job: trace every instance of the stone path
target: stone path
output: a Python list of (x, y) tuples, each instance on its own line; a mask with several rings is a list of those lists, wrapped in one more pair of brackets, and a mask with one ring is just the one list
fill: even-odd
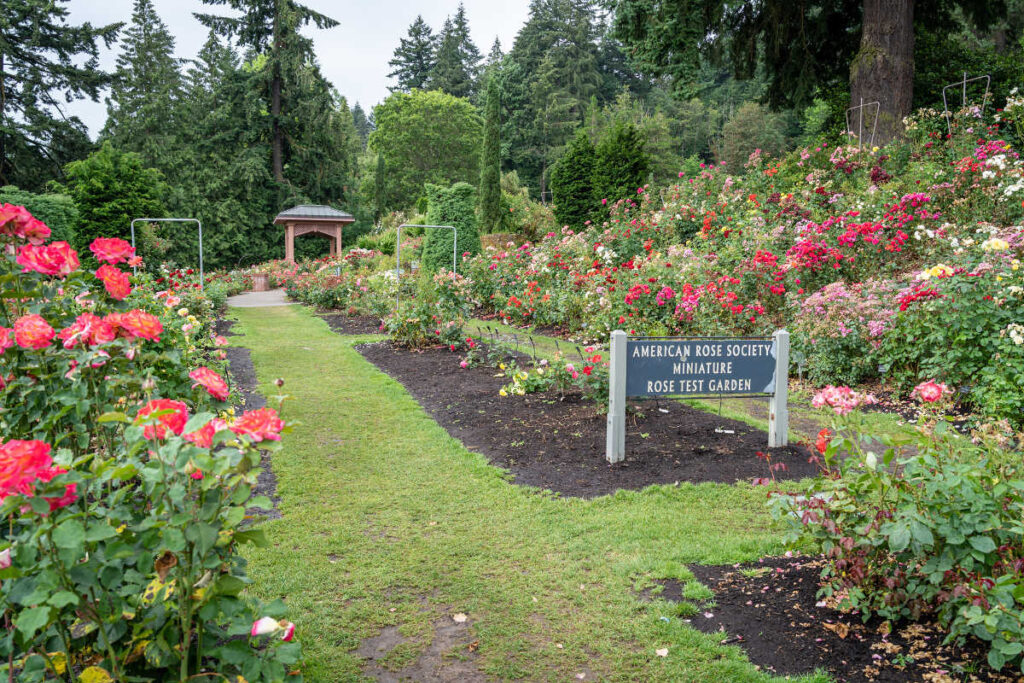
[(253, 308), (292, 305), (296, 302), (288, 301), (283, 288), (262, 292), (247, 292), (227, 299), (228, 307)]

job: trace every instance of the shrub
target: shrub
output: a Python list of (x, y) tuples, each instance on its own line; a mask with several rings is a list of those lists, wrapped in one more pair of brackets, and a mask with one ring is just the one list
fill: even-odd
[[(462, 254), (476, 254), (480, 252), (480, 240), (477, 230), (475, 210), (476, 206), (475, 189), (467, 183), (457, 183), (448, 188), (429, 184), (426, 187), (429, 199), (429, 206), (427, 216), (427, 225), (451, 225), (457, 229), (457, 259), (461, 260)], [(424, 269), (434, 272), (451, 264), (454, 237), (451, 230), (430, 229), (425, 240), (421, 259)]]
[(216, 676), (268, 682), (289, 680), (301, 653), (288, 622), (263, 621), (271, 638), (251, 636), (257, 616), (282, 617), (282, 605), (263, 606), (240, 595), (249, 583), (239, 545), (262, 542), (261, 530), (245, 525), (247, 506), (270, 507), (266, 499), (250, 499), (259, 472), (260, 448), (274, 448), (285, 426), (272, 408), (236, 416), (227, 403), (228, 386), (212, 366), (226, 355), (209, 336), (211, 305), (196, 289), (168, 272), (158, 293), (148, 275), (132, 280), (120, 267), (134, 252), (124, 240), (97, 240), (90, 249), (104, 265), (95, 276), (79, 268), (80, 257), (63, 242), (44, 243), (47, 229), (19, 207), (0, 208), (0, 239), (6, 248), (0, 263), (0, 278), (16, 287), (19, 297), (0, 299), (0, 313), (12, 328), (0, 327), (0, 434), (0, 515), (5, 519), (0, 544), (0, 607), (8, 620), (8, 636), (0, 642), (0, 661), (14, 663), (7, 677), (27, 682), (79, 676), (84, 680), (184, 680)]
[[(951, 429), (946, 421), (931, 419), (913, 444), (872, 435), (856, 412), (836, 418), (834, 435), (826, 430), (818, 438), (818, 448), (830, 468), (827, 475), (817, 479), (805, 496), (778, 495), (772, 498), (773, 515), (787, 524), (792, 542), (813, 544), (824, 552), (828, 562), (823, 577), (828, 581), (820, 594), (833, 596), (843, 605), (890, 620), (917, 619), (931, 614), (949, 629), (949, 640), (977, 637), (989, 644), (988, 662), (997, 670), (1009, 661), (1019, 661), (1024, 648), (1024, 544), (1024, 464), (1018, 456), (1007, 456), (996, 441), (979, 434), (976, 445)], [(948, 387), (924, 382), (915, 391), (924, 400), (948, 401)]]

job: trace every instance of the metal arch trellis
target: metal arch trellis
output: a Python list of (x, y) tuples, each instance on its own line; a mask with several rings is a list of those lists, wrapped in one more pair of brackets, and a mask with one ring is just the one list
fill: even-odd
[(947, 123), (947, 131), (948, 135), (952, 136), (951, 127), (950, 114), (946, 92), (950, 88), (959, 86), (962, 90), (961, 107), (966, 107), (967, 103), (967, 84), (971, 82), (982, 80), (986, 80), (986, 86), (979, 114), (983, 115), (990, 92), (991, 79), (990, 75), (986, 75), (969, 78), (967, 76), (967, 72), (964, 72), (962, 81), (952, 83), (944, 87), (942, 91), (943, 101), (943, 114)]
[(851, 114), (854, 110), (859, 112), (858, 123), (858, 151), (863, 150), (864, 107), (875, 106), (875, 116), (873, 124), (869, 146), (874, 146), (878, 120), (880, 113), (880, 101), (877, 101), (865, 103), (863, 98), (860, 98), (860, 104), (847, 109), (845, 113), (845, 117), (847, 136), (853, 133), (851, 122)]
[[(418, 227), (436, 229), (449, 229), (453, 230), (453, 265), (452, 272), (457, 274), (457, 227), (446, 225), (429, 225), (403, 224), (397, 227), (396, 242), (396, 278), (399, 278), (401, 274), (400, 253), (401, 245), (401, 229), (404, 227)], [(400, 299), (401, 287), (396, 290), (396, 310)]]

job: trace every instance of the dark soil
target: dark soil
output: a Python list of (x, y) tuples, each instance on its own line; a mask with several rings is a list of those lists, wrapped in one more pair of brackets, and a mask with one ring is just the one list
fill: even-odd
[[(745, 424), (688, 407), (676, 401), (647, 401), (634, 404), (636, 411), (627, 416), (627, 459), (612, 466), (605, 461), (606, 415), (598, 405), (577, 395), (558, 396), (555, 392), (503, 397), (497, 392), (508, 381), (492, 367), (459, 368), (462, 356), (442, 348), (416, 352), (394, 347), (389, 341), (357, 346), (366, 358), (401, 383), (433, 418), (470, 449), (485, 455), (492, 463), (513, 473), (516, 483), (533, 486), (570, 496), (589, 497), (604, 495), (620, 489), (641, 489), (652, 484), (670, 484), (682, 481), (731, 483), (769, 477), (769, 463), (757, 456), (758, 451), (768, 452), (766, 433)], [(812, 453), (800, 445), (770, 450), (772, 463), (785, 465), (774, 473), (777, 479), (796, 479), (816, 474), (816, 467), (809, 462)]]
[(366, 659), (363, 673), (374, 680), (388, 683), (411, 682), (445, 682), (474, 683), (489, 680), (475, 666), (476, 653), (479, 643), (472, 634), (469, 621), (456, 622), (452, 616), (442, 616), (433, 622), (434, 629), (430, 643), (417, 658), (400, 669), (388, 669), (386, 658), (395, 648), (408, 642), (395, 626), (385, 627), (379, 635), (363, 640), (355, 653)]
[[(240, 347), (225, 347), (229, 365), (229, 381), (231, 388), (236, 389), (242, 398), (242, 405), (235, 407), (244, 411), (261, 408), (266, 405), (266, 400), (257, 390), (258, 384), (249, 349)], [(279, 499), (276, 495), (276, 477), (272, 470), (270, 457), (268, 451), (261, 451), (260, 471), (252, 496), (267, 496), (273, 503), (273, 509), (251, 508), (248, 514), (256, 514), (271, 519), (279, 519), (281, 515), (277, 508)], [(223, 336), (236, 336), (230, 331), (233, 321), (217, 320), (216, 329), (217, 333)]]
[(331, 330), (339, 334), (350, 335), (381, 334), (380, 328), (381, 320), (372, 316), (350, 316), (344, 313), (333, 313), (318, 316), (326, 321)]
[(740, 645), (754, 664), (778, 675), (810, 674), (817, 668), (827, 669), (839, 682), (889, 682), (926, 681), (946, 683), (957, 681), (1000, 682), (1021, 680), (1009, 665), (1004, 676), (986, 667), (986, 649), (975, 640), (965, 649), (941, 645), (946, 633), (935, 623), (900, 624), (890, 630), (885, 622), (876, 618), (864, 623), (860, 615), (836, 610), (816, 598), (823, 561), (820, 557), (797, 556), (769, 558), (748, 565), (690, 566), (697, 579), (714, 591), (714, 607), (702, 606), (689, 623), (704, 633), (724, 632), (721, 643)]

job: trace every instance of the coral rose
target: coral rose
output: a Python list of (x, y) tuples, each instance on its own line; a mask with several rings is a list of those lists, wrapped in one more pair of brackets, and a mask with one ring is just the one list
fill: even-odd
[(50, 455), (51, 445), (37, 440), (11, 440), (5, 443), (0, 443), (0, 501), (11, 495), (32, 495), (32, 484), (53, 463)]
[(127, 297), (131, 291), (129, 276), (115, 267), (110, 265), (104, 264), (95, 272), (95, 276), (102, 281), (108, 294), (113, 298), (120, 301)]
[(135, 250), (128, 241), (118, 238), (97, 238), (90, 244), (89, 248), (99, 262), (106, 262), (113, 265), (128, 261), (135, 256)]
[(161, 412), (164, 413), (156, 417), (156, 424), (147, 424), (144, 428), (144, 438), (149, 439), (165, 439), (168, 429), (176, 435), (181, 435), (188, 420), (188, 410), (186, 404), (175, 400), (162, 398), (150, 400), (137, 414), (135, 421), (136, 426), (141, 423), (154, 413)]
[(116, 329), (111, 323), (91, 313), (83, 313), (78, 316), (73, 324), (60, 332), (57, 336), (64, 341), (63, 346), (69, 349), (80, 343), (84, 345), (98, 345), (113, 341), (116, 337)]
[(138, 309), (134, 309), (126, 313), (114, 313), (106, 315), (104, 320), (111, 324), (123, 337), (130, 339), (138, 337), (152, 341), (159, 342), (163, 327), (161, 321), (154, 315)]
[(238, 435), (250, 437), (252, 441), (257, 442), (265, 440), (280, 440), (280, 431), (284, 428), (284, 423), (278, 416), (275, 410), (267, 407), (246, 412), (230, 426), (231, 431)]
[(64, 278), (79, 267), (79, 260), (76, 252), (67, 242), (59, 241), (49, 245), (39, 246), (30, 244), (21, 246), (16, 257), (16, 262), (23, 267), (22, 273), (33, 272)]
[(40, 316), (36, 314), (31, 314), (17, 319), (14, 324), (14, 330), (15, 340), (18, 345), (24, 348), (41, 349), (49, 346), (55, 335), (54, 329)]
[(204, 387), (211, 396), (220, 401), (226, 401), (229, 396), (229, 392), (227, 384), (219, 374), (205, 366), (202, 366), (192, 371), (188, 376), (197, 382), (192, 386), (194, 388), (200, 385)]
[(6, 349), (11, 347), (15, 344), (12, 338), (12, 329), (0, 326), (0, 355), (2, 355)]

